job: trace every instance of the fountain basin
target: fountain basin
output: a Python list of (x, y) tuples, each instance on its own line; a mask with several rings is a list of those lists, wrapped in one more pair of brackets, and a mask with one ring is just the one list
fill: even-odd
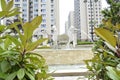
[(92, 58), (93, 57), (93, 53), (91, 49), (86, 50), (88, 49), (82, 49), (84, 50), (79, 49), (65, 50), (55, 49), (57, 50), (48, 49), (45, 49), (41, 50), (36, 50), (34, 51), (40, 54), (45, 58), (48, 65), (69, 65), (73, 64), (71, 65), (81, 64), (85, 62), (82, 60), (87, 60)]

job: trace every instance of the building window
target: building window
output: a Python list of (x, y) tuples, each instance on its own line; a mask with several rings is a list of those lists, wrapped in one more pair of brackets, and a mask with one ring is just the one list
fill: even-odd
[(33, 0), (36, 2), (38, 2), (38, 0)]
[(51, 8), (55, 7), (53, 6), (55, 5), (51, 5)]
[(51, 12), (52, 13), (55, 11), (52, 9)]
[(38, 8), (38, 3), (34, 4), (34, 7), (37, 8)]
[(20, 7), (20, 4), (15, 4), (15, 7)]
[(46, 14), (42, 14), (42, 17), (46, 17)]
[(54, 0), (51, 0), (51, 2), (52, 4)]
[(51, 18), (54, 18), (54, 16), (55, 15), (51, 14)]
[(36, 12), (38, 12), (38, 9), (33, 10)]
[(46, 11), (46, 9), (41, 9), (41, 12), (45, 13)]
[(54, 19), (51, 19), (51, 23), (54, 23)]
[(26, 5), (28, 4), (23, 4), (24, 7), (28, 6)]
[(23, 2), (26, 2), (28, 0), (23, 0)]
[(41, 7), (44, 8), (46, 7), (46, 4), (41, 4)]
[(41, 24), (41, 27), (44, 28), (46, 27), (46, 24)]
[(25, 9), (21, 10), (24, 12), (27, 12), (27, 10)]
[(21, 0), (15, 0), (15, 2), (19, 2)]
[(34, 16), (38, 16), (38, 14), (34, 14)]
[(54, 33), (54, 30), (51, 30), (51, 33)]
[(46, 19), (43, 19), (42, 22), (45, 23), (46, 23)]
[(41, 0), (41, 2), (46, 2), (46, 0)]

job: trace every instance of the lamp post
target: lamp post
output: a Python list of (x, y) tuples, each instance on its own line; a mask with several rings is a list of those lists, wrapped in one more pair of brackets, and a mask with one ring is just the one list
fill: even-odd
[(93, 31), (93, 26), (92, 13), (92, 1), (90, 0), (90, 8), (91, 12), (90, 10), (91, 15), (91, 19), (90, 23), (91, 29), (91, 40), (94, 41), (94, 40), (93, 36), (94, 38)]

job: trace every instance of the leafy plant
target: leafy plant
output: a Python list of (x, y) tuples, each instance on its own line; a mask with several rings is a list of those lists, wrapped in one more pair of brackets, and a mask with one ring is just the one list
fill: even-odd
[[(1, 34), (0, 41), (0, 80), (53, 80), (47, 73), (47, 66), (45, 62), (45, 60), (40, 54), (34, 53), (34, 51), (40, 44), (46, 40), (47, 40), (46, 38), (38, 39), (38, 40), (33, 42), (32, 39), (33, 33), (36, 28), (38, 28), (38, 27), (42, 20), (42, 18), (41, 16), (37, 16), (30, 22), (23, 23), (21, 19), (20, 20), (19, 18), (20, 22), (11, 23), (11, 24), (7, 26), (3, 25), (0, 25), (0, 30)], [(18, 8), (13, 8), (13, 0), (9, 1), (8, 4), (4, 1), (6, 0), (0, 0), (2, 9), (2, 11), (0, 11), (0, 19), (5, 19), (5, 18), (14, 16), (19, 14), (21, 12), (18, 12)], [(5, 34), (5, 31), (10, 30), (12, 29), (10, 28), (14, 28), (18, 34), (13, 36), (8, 34)], [(23, 32), (19, 32), (21, 31), (18, 29), (18, 24), (20, 24), (22, 28)], [(4, 36), (3, 34), (4, 32)]]
[(120, 2), (117, 0), (106, 0), (109, 5), (109, 9), (106, 8), (106, 9), (102, 11), (103, 15), (105, 20), (107, 20), (111, 19), (112, 24), (116, 25), (116, 23), (120, 23)]
[(104, 18), (102, 22), (102, 24), (99, 28), (95, 28), (95, 33), (98, 35), (99, 39), (95, 42), (95, 46), (93, 50), (95, 54), (94, 53), (94, 57), (90, 60), (86, 60), (85, 62), (87, 66), (87, 68), (93, 73), (89, 76), (94, 80), (101, 80), (99, 79), (106, 80), (120, 80), (119, 74), (120, 76), (120, 69), (119, 71), (118, 66), (120, 63), (120, 22), (119, 24), (120, 17), (118, 13), (118, 9), (115, 8), (119, 8), (120, 11), (120, 7), (118, 7), (120, 2), (117, 3), (113, 0), (107, 0), (107, 1), (110, 5), (110, 9), (105, 9), (103, 12)]

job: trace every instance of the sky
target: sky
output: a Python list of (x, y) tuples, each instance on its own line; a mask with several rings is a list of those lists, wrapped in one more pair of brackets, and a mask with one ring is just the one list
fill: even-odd
[[(60, 4), (59, 7), (60, 5), (60, 34), (63, 34), (65, 31), (65, 21), (67, 21), (69, 12), (72, 11), (74, 11), (74, 0), (59, 0)], [(102, 0), (102, 8), (108, 7), (107, 6), (106, 0)]]

